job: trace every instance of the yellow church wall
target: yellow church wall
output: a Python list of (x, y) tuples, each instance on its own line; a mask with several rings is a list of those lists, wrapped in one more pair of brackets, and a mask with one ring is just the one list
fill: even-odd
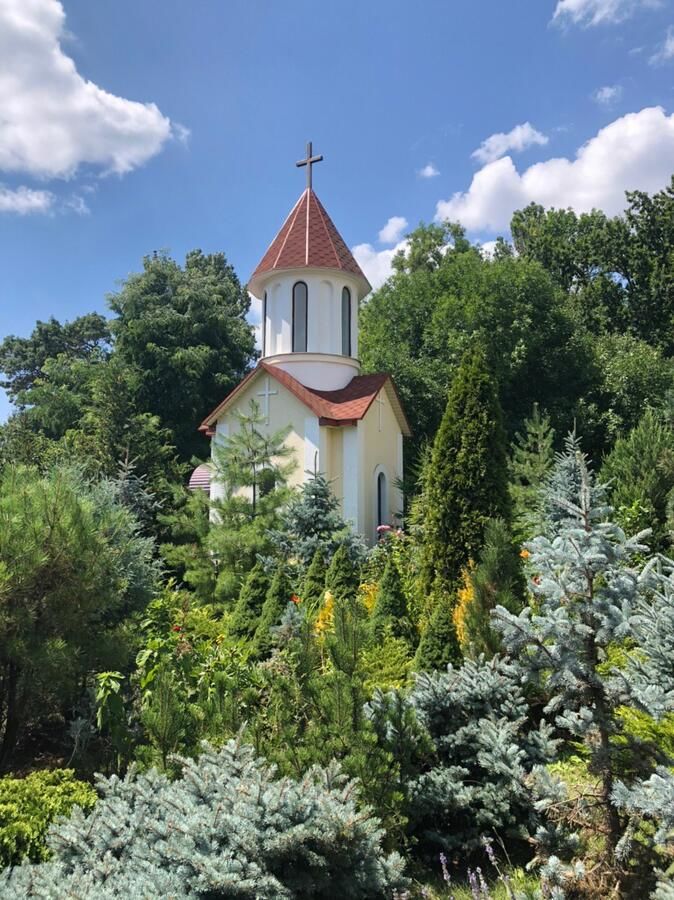
[(248, 414), (250, 408), (250, 401), (255, 399), (264, 415), (266, 409), (264, 396), (259, 395), (265, 391), (267, 383), (271, 392), (276, 391), (269, 398), (269, 420), (266, 428), (260, 429), (271, 433), (291, 426), (286, 443), (291, 448), (296, 465), (289, 479), (289, 486), (294, 487), (301, 485), (305, 479), (305, 469), (309, 461), (305, 453), (305, 434), (307, 425), (306, 420), (308, 416), (315, 419), (305, 405), (290, 392), (274, 379), (262, 373), (245, 387), (237, 399), (236, 404), (219, 419), (216, 434), (229, 435), (235, 434), (239, 426), (234, 410)]
[(343, 488), (344, 484), (343, 461), (343, 428), (323, 426), (321, 430), (325, 436), (325, 449), (321, 448), (321, 470), (330, 482), (332, 491), (335, 496), (339, 501), (343, 512)]
[(387, 387), (381, 391), (381, 427), (379, 403), (375, 400), (364, 418), (359, 424), (360, 451), (362, 468), (361, 487), (363, 494), (361, 499), (362, 519), (361, 528), (366, 539), (371, 542), (376, 534), (377, 520), (377, 476), (381, 470), (385, 474), (387, 486), (387, 524), (394, 526), (399, 525), (403, 506), (402, 494), (396, 485), (396, 480), (402, 477), (402, 437), (397, 419), (387, 393)]

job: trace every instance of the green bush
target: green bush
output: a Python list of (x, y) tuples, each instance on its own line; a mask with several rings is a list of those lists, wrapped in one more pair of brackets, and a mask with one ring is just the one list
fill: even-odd
[(5, 777), (0, 779), (0, 868), (16, 864), (26, 858), (35, 862), (46, 859), (49, 854), (45, 844), (45, 838), (48, 827), (57, 817), (68, 814), (75, 805), (87, 810), (93, 806), (97, 798), (96, 792), (89, 784), (75, 779), (73, 771), (67, 768), (34, 772), (24, 778)]

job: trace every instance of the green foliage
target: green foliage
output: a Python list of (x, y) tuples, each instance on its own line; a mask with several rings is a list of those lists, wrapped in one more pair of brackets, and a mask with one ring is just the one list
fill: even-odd
[(325, 589), (326, 565), (326, 561), (321, 551), (317, 550), (314, 555), (302, 583), (301, 594), (303, 602), (307, 604), (307, 607), (313, 610), (317, 609), (319, 605)]
[[(601, 470), (602, 476), (610, 486), (610, 496), (620, 524), (642, 529), (653, 528), (652, 549), (663, 549), (670, 542), (666, 527), (667, 517), (667, 504), (670, 493), (674, 487), (674, 465), (669, 464), (674, 457), (674, 430), (653, 410), (648, 409), (636, 427), (626, 436), (618, 439)], [(636, 521), (631, 513), (636, 507), (642, 512)]]
[(143, 608), (155, 589), (158, 573), (151, 540), (139, 536), (137, 524), (130, 512), (119, 502), (119, 487), (109, 482), (89, 483), (75, 470), (55, 469), (44, 476), (27, 467), (6, 468), (0, 479), (0, 765), (5, 764), (20, 739), (26, 722), (44, 722), (65, 703), (77, 701), (87, 673), (128, 665), (127, 650), (117, 628), (130, 613)]
[(427, 625), (421, 636), (414, 660), (414, 668), (418, 671), (426, 671), (443, 670), (450, 664), (460, 663), (462, 657), (453, 616), (453, 607), (445, 596), (439, 596), (436, 601), (436, 606)]
[(527, 718), (527, 706), (515, 667), (499, 659), (471, 661), (443, 673), (419, 674), (410, 695), (376, 693), (367, 710), (381, 744), (399, 763), (409, 835), (419, 841), (417, 852), (428, 858), (440, 851), (470, 852), (479, 846), (482, 835), (497, 833), (523, 836), (538, 824), (528, 779), (533, 768), (549, 759), (554, 748), (548, 727), (534, 728)]
[(251, 654), (256, 659), (264, 659), (270, 655), (274, 642), (271, 629), (277, 625), (292, 596), (292, 588), (284, 566), (279, 565), (274, 574), (263, 604), (251, 646)]
[(485, 529), (485, 543), (477, 564), (470, 574), (471, 600), (466, 606), (463, 622), (466, 636), (462, 646), (463, 652), (469, 654), (474, 658), (483, 655), (488, 658), (501, 651), (501, 641), (491, 622), (491, 613), (498, 606), (505, 607), (515, 614), (524, 606), (525, 588), (519, 552), (513, 541), (510, 531), (503, 520), (495, 519), (488, 522)]
[(86, 783), (75, 779), (73, 769), (53, 769), (34, 772), (22, 778), (6, 777), (0, 779), (0, 869), (17, 865), (24, 860), (38, 862), (48, 858), (45, 839), (48, 828), (58, 817), (68, 815), (75, 805), (86, 811), (93, 807), (97, 798), (96, 792)]
[(279, 526), (271, 534), (274, 552), (277, 558), (297, 561), (301, 574), (306, 572), (316, 554), (320, 555), (325, 562), (329, 561), (341, 544), (345, 545), (355, 560), (364, 555), (364, 542), (343, 519), (339, 511), (340, 504), (332, 492), (330, 484), (322, 473), (314, 472), (303, 484), (296, 495), (292, 497), (280, 516)]
[(139, 409), (157, 418), (163, 427), (167, 428), (182, 460), (189, 461), (194, 454), (203, 455), (207, 445), (195, 427), (240, 381), (252, 359), (254, 351), (253, 333), (245, 318), (249, 308), (249, 297), (223, 253), (207, 254), (194, 250), (187, 254), (183, 268), (164, 253), (143, 258), (143, 272), (133, 274), (126, 279), (120, 292), (109, 296), (109, 304), (116, 317), (112, 321), (115, 353), (124, 366), (139, 373), (137, 404)]
[(510, 476), (510, 487), (513, 509), (513, 529), (518, 542), (528, 540), (540, 531), (542, 518), (541, 505), (541, 492), (551, 471), (554, 460), (554, 452), (553, 447), (554, 433), (547, 415), (541, 413), (537, 404), (534, 404), (532, 415), (525, 420), (523, 432), (516, 434), (513, 442), (509, 464)]
[(347, 601), (355, 599), (359, 585), (359, 567), (351, 558), (347, 545), (341, 544), (333, 556), (326, 575), (326, 587), (337, 601), (343, 600)]
[(507, 482), (505, 441), (497, 395), (482, 349), (475, 347), (464, 358), (451, 387), (444, 416), (422, 476), (422, 493), (419, 500), (423, 522), (422, 541), (423, 549), (421, 579), (423, 592), (452, 593), (457, 589), (462, 569), (478, 556), (484, 542), (484, 530), (487, 520), (496, 516), (508, 517), (510, 510)]
[(406, 599), (396, 564), (393, 559), (389, 558), (377, 591), (374, 607), (371, 618), (371, 626), (373, 637), (377, 640), (381, 640), (384, 635), (389, 632), (394, 637), (403, 638), (414, 643), (414, 634), (413, 627), (409, 619)]
[(253, 568), (243, 585), (230, 622), (230, 633), (239, 638), (250, 639), (254, 636), (265, 602), (270, 587), (269, 580), (266, 574), (262, 563), (258, 562)]
[(0, 881), (0, 898), (39, 895), (46, 891), (100, 900), (110, 898), (147, 896), (269, 898), (305, 898), (333, 895), (354, 898), (385, 896), (402, 883), (402, 862), (396, 854), (386, 855), (382, 849), (382, 829), (367, 809), (357, 809), (353, 786), (334, 767), (324, 770), (313, 768), (299, 781), (277, 778), (275, 770), (256, 758), (251, 748), (230, 740), (218, 753), (205, 745), (199, 760), (180, 760), (181, 776), (172, 782), (152, 769), (144, 774), (130, 773), (122, 780), (98, 781), (101, 798), (88, 816), (75, 810), (70, 819), (53, 828), (48, 841), (54, 858), (47, 863), (6, 872)]

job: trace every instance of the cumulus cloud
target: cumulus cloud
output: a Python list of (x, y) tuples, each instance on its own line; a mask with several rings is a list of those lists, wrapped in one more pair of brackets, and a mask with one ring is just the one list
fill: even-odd
[(624, 207), (624, 191), (637, 189), (652, 192), (663, 188), (669, 182), (674, 164), (674, 115), (667, 116), (661, 107), (653, 107), (623, 116), (603, 128), (578, 150), (574, 159), (555, 158), (533, 165), (520, 173), (509, 156), (486, 165), (475, 174), (469, 189), (437, 204), (436, 215), (437, 220), (459, 220), (467, 229), (501, 231), (507, 228), (513, 211), (535, 202), (547, 207), (571, 207), (581, 212), (599, 208), (610, 214), (618, 214)]
[(611, 85), (601, 87), (594, 91), (591, 98), (600, 105), (609, 106), (618, 101), (622, 95), (622, 87), (619, 85)]
[(558, 0), (553, 17), (553, 21), (562, 24), (578, 24), (586, 27), (621, 22), (642, 9), (652, 9), (661, 5), (661, 0)]
[(369, 243), (358, 244), (352, 248), (352, 253), (368, 279), (374, 290), (380, 287), (389, 277), (392, 273), (392, 261), (398, 252), (407, 250), (408, 241), (404, 240), (392, 248), (378, 251)]
[(0, 212), (24, 215), (32, 213), (47, 213), (52, 207), (55, 198), (50, 192), (42, 190), (33, 190), (23, 186), (13, 190), (0, 184)]
[(500, 158), (510, 151), (520, 152), (533, 145), (544, 145), (548, 143), (549, 138), (533, 127), (528, 121), (516, 126), (508, 133), (495, 133), (482, 142), (479, 148), (472, 153), (472, 157), (483, 163), (488, 163)]
[[(104, 172), (123, 174), (141, 165), (158, 153), (172, 134), (172, 122), (153, 104), (125, 99), (108, 92), (80, 75), (73, 61), (62, 49), (65, 14), (60, 0), (0, 0), (0, 171), (25, 173), (40, 178), (69, 178), (83, 165), (95, 166)], [(188, 130), (178, 129), (176, 137), (186, 140)], [(29, 203), (30, 192), (23, 196)]]
[(408, 224), (406, 218), (399, 216), (394, 216), (389, 218), (387, 222), (379, 232), (378, 237), (379, 242), (385, 244), (395, 244), (399, 242)]
[(419, 177), (427, 179), (433, 178), (441, 174), (434, 164), (429, 162), (421, 169), (418, 172)]
[(670, 27), (667, 32), (664, 42), (655, 54), (649, 60), (652, 65), (656, 65), (674, 59), (674, 28)]

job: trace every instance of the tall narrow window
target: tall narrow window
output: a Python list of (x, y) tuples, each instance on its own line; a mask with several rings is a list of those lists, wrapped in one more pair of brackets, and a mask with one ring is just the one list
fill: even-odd
[(267, 321), (267, 293), (265, 290), (263, 297), (261, 325), (261, 356), (266, 357), (266, 343)]
[(292, 352), (307, 352), (307, 285), (303, 282), (298, 282), (293, 286), (292, 309)]
[(342, 355), (351, 357), (351, 295), (348, 288), (344, 287), (342, 291)]
[(384, 473), (380, 472), (377, 477), (377, 525), (379, 526), (387, 524), (388, 513), (387, 506), (387, 502), (386, 477)]

